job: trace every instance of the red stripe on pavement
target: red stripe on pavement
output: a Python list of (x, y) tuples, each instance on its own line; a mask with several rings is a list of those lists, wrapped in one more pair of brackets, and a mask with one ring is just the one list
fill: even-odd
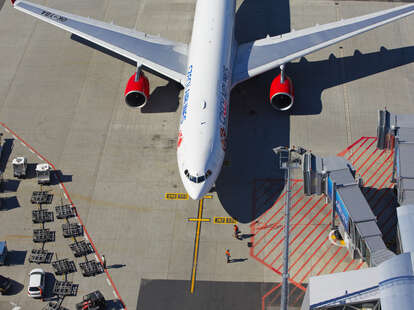
[[(393, 152), (391, 152), (388, 156), (379, 166), (373, 173), (369, 179), (365, 182), (365, 186), (368, 186), (368, 184), (372, 178), (376, 176), (377, 174), (388, 161), (391, 157), (393, 154)], [(391, 164), (392, 166), (392, 162), (391, 160)], [(372, 186), (371, 184), (370, 186)]]
[(367, 150), (371, 148), (372, 145), (376, 142), (377, 138), (374, 138), (372, 143), (366, 148), (365, 149), (352, 163), (353, 166), (355, 166), (355, 165), (361, 157), (365, 154)]
[[(309, 222), (308, 225), (304, 225), (300, 232), (298, 232), (294, 238), (289, 242), (289, 246), (291, 246), (296, 240), (311, 224), (319, 215), (326, 207), (329, 204), (324, 204), (320, 209)], [(276, 261), (278, 259), (282, 256), (282, 252), (280, 252), (276, 258), (271, 262), (271, 265), (273, 265)], [(316, 224), (314, 228), (310, 234), (312, 234), (313, 231), (316, 230), (319, 224)], [(306, 237), (302, 239), (302, 243), (308, 238)], [(289, 256), (291, 256), (296, 252), (294, 251), (292, 252), (291, 252)], [(328, 214), (329, 216), (329, 214), (328, 212), (327, 215), (326, 214), (325, 219)], [(324, 219), (323, 217), (322, 222)]]
[(353, 144), (349, 146), (343, 151), (337, 154), (337, 156), (343, 156), (351, 149), (356, 145), (363, 139), (366, 137), (362, 137), (360, 138), (355, 142)]
[(365, 138), (365, 139), (355, 151), (356, 152), (352, 152), (350, 156), (347, 159), (350, 161), (354, 155), (358, 152), (363, 145), (365, 145), (365, 144), (369, 139), (370, 138)]
[(262, 310), (265, 310), (265, 299), (282, 285), (282, 283), (280, 283), (277, 285), (268, 292), (262, 297)]
[[(267, 297), (268, 296), (278, 289), (278, 288), (282, 286), (282, 283), (280, 283), (277, 285), (268, 292), (267, 293), (263, 295), (262, 300), (262, 310), (265, 310), (265, 300)], [(268, 304), (271, 305), (273, 303), (274, 299)], [(277, 296), (281, 294), (279, 294), (279, 293), (275, 295)]]
[[(383, 150), (373, 161), (368, 167), (365, 171), (361, 176), (363, 178), (364, 176), (371, 168), (379, 159), (379, 157), (380, 159), (382, 155), (386, 153), (386, 150)], [(359, 170), (358, 172), (360, 172)]]
[[(264, 221), (265, 217), (270, 210), (274, 211), (274, 206), (284, 197), (287, 192), (285, 191), (273, 204), (271, 208), (270, 208), (264, 213), (260, 216), (260, 220), (261, 222)], [(283, 206), (276, 210), (276, 212), (260, 227), (262, 228), (258, 227), (259, 230), (263, 228), (266, 228), (266, 226), (271, 219), (280, 212), (283, 208)], [(303, 186), (302, 187), (298, 189), (292, 197), (293, 197), (300, 191)], [(292, 186), (291, 184), (291, 190), (296, 185), (296, 181)]]
[[(319, 250), (325, 243), (328, 239), (328, 236), (325, 237), (327, 238), (324, 238), (319, 246), (314, 252), (311, 257), (310, 256), (307, 260), (295, 274), (293, 277), (293, 278), (297, 278), (296, 277), (308, 263), (311, 259)], [(305, 275), (299, 282), (303, 282), (304, 278), (305, 280), (307, 276), (320, 261), (326, 254), (329, 251), (332, 246), (330, 243), (329, 245), (325, 251), (311, 267)]]
[(365, 165), (372, 157), (378, 150), (377, 147), (370, 155), (362, 164), (362, 165), (357, 168), (356, 167), (358, 174), (360, 171)]
[[(314, 244), (321, 236), (321, 235), (327, 231), (330, 226), (329, 223), (314, 239), (307, 247), (302, 253), (295, 261), (294, 263), (290, 265), (289, 270), (294, 266), (296, 265), (296, 264), (303, 256)], [(307, 237), (303, 239), (301, 242), (290, 255), (292, 256), (303, 244), (306, 240), (308, 236), (310, 236), (319, 226), (320, 225), (316, 226), (315, 226), (313, 230), (309, 233)], [(323, 222), (330, 214), (331, 213), (327, 213), (323, 219), (321, 220), (319, 224)], [(315, 252), (311, 255), (311, 258), (315, 255), (317, 251), (313, 251)], [(281, 264), (278, 269), (282, 268), (282, 264)], [(323, 243), (319, 246), (321, 247)]]
[[(271, 231), (281, 222), (282, 218), (280, 218), (276, 223), (272, 224), (272, 225), (258, 241), (253, 245), (254, 247), (262, 241), (265, 237)], [(269, 221), (275, 216), (284, 208), (285, 204), (285, 202), (270, 219), (262, 226), (260, 227), (263, 227), (268, 228), (266, 227)], [(294, 198), (299, 192), (303, 187), (302, 185), (298, 190), (291, 198)], [(258, 227), (258, 231), (262, 229), (263, 228)], [(303, 199), (304, 196), (301, 196), (303, 197), (299, 199)]]
[[(391, 162), (380, 175), (373, 184), (369, 185), (369, 187), (366, 193), (367, 194), (371, 191), (376, 184), (384, 175), (386, 173), (393, 167), (393, 162)], [(380, 169), (383, 167), (378, 168)], [(383, 165), (385, 163), (384, 161)]]
[(334, 272), (336, 269), (343, 261), (347, 256), (348, 254), (348, 252), (345, 252), (345, 254), (343, 256), (337, 263), (334, 267), (334, 268), (331, 269), (329, 273), (334, 273)]
[(354, 259), (352, 260), (351, 260), (342, 272), (346, 272), (351, 265), (357, 260)]
[[(278, 231), (265, 245), (259, 252), (255, 254), (255, 255), (259, 256), (262, 251), (270, 244), (283, 229), (283, 227), (280, 227)], [(281, 221), (282, 221), (283, 217), (281, 217), (277, 222), (272, 225), (272, 228), (267, 231), (265, 235), (267, 235), (273, 228), (274, 227), (278, 226)], [(295, 204), (294, 205), (293, 204), (291, 209), (295, 208), (296, 206), (305, 196), (301, 196)], [(297, 214), (296, 212), (295, 216)]]
[[(268, 253), (264, 258), (265, 261), (269, 255), (283, 242), (284, 238), (282, 238)], [(305, 207), (311, 200), (312, 202), (312, 197), (310, 197), (306, 203), (299, 209), (291, 219), (293, 220)], [(303, 216), (302, 217), (298, 223), (300, 223), (306, 216), (316, 205), (315, 203), (314, 206), (310, 209), (309, 209), (307, 213)], [(292, 227), (289, 231), (289, 234), (292, 233), (295, 228), (296, 227)], [(279, 230), (274, 237), (275, 238), (281, 231), (282, 230)], [(323, 198), (322, 196), (321, 199)]]
[(333, 259), (335, 256), (336, 258), (336, 256), (342, 248), (339, 247), (336, 251), (331, 257), (325, 264), (322, 268), (317, 274), (318, 275), (320, 275), (323, 271)]

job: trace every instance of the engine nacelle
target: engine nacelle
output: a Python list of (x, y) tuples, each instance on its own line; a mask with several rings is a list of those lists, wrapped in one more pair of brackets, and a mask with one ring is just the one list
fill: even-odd
[(294, 102), (294, 93), (293, 84), (290, 78), (285, 74), (284, 81), (285, 82), (281, 83), (281, 75), (279, 74), (272, 82), (270, 89), (270, 102), (273, 108), (278, 110), (283, 111), (289, 110), (292, 106)]
[(138, 80), (136, 80), (136, 73), (131, 76), (127, 83), (124, 95), (126, 104), (131, 107), (136, 108), (142, 108), (147, 103), (149, 96), (149, 82), (147, 77), (141, 72)]

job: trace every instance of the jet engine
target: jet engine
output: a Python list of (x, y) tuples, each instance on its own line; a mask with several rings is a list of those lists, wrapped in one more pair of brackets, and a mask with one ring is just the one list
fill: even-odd
[(133, 74), (128, 81), (125, 91), (124, 95), (126, 104), (131, 107), (136, 108), (141, 108), (147, 103), (149, 96), (149, 82), (147, 77), (141, 72), (138, 79), (136, 77), (137, 73)]
[(290, 78), (285, 74), (282, 80), (282, 74), (279, 74), (272, 82), (270, 89), (270, 102), (272, 107), (280, 111), (284, 111), (288, 110), (292, 107), (294, 100), (294, 93), (293, 84)]

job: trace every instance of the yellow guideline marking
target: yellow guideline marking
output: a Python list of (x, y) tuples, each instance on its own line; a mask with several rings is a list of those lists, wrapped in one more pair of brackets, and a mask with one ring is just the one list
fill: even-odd
[(203, 206), (203, 199), (199, 200), (198, 218), (197, 224), (195, 241), (194, 250), (193, 263), (191, 279), (191, 284), (190, 291), (192, 295), (194, 291), (197, 264), (198, 258), (198, 252), (200, 235)]
[(202, 198), (207, 199), (212, 199), (213, 197), (213, 195), (206, 195)]
[(165, 193), (165, 199), (168, 200), (188, 200), (189, 198), (189, 197), (187, 193)]
[(214, 217), (213, 221), (215, 225), (216, 224), (236, 224), (237, 222), (236, 220), (231, 217)]
[(209, 222), (212, 220), (209, 218), (202, 219), (192, 218), (188, 218), (188, 221), (191, 222), (199, 222), (197, 221), (204, 222)]

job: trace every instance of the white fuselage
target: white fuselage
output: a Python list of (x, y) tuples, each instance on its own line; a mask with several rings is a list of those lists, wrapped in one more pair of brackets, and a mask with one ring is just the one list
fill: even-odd
[(234, 34), (235, 0), (198, 0), (196, 7), (192, 36), (189, 51), (187, 76), (184, 85), (183, 105), (179, 129), (179, 135), (177, 147), (177, 157), (180, 175), (184, 185), (190, 197), (194, 199), (200, 199), (212, 188), (220, 172), (225, 154), (228, 122), (232, 67), (234, 56)]

